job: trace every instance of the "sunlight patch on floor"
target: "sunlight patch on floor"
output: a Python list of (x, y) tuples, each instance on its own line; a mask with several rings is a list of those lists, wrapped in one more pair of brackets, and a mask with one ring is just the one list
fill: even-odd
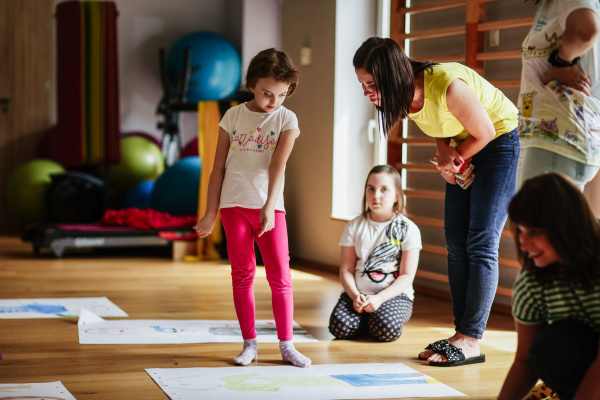
[[(324, 278), (313, 274), (300, 271), (292, 269), (291, 271), (292, 279), (293, 280), (316, 281), (320, 281), (318, 282), (324, 281)], [(266, 278), (266, 272), (264, 266), (257, 266), (256, 273), (256, 277)]]
[(292, 277), (292, 279), (299, 279), (309, 281), (322, 281), (326, 278), (324, 278), (320, 276), (305, 272), (304, 272), (297, 270), (292, 269), (291, 271)]
[(512, 331), (508, 331), (486, 330), (484, 334), (484, 338), (481, 340), (481, 344), (485, 346), (493, 348), (497, 350), (511, 352), (515, 353), (517, 344), (517, 333)]

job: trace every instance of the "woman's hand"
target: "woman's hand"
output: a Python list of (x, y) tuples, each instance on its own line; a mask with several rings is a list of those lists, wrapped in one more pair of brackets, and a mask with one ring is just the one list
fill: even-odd
[[(564, 31), (561, 38), (561, 46), (557, 55), (564, 60), (572, 60), (588, 52), (596, 41), (600, 30), (600, 26), (595, 10), (584, 8), (573, 10), (567, 17)], [(542, 83), (546, 84), (552, 80), (556, 80), (562, 84), (582, 92), (589, 96), (591, 95), (590, 82), (589, 78), (582, 72), (577, 65), (561, 68), (551, 67), (547, 72), (543, 78)]]
[(258, 235), (258, 237), (262, 236), (265, 233), (275, 228), (275, 213), (274, 209), (266, 205), (261, 209), (260, 216), (261, 226), (261, 230)]
[[(450, 184), (456, 184), (456, 178), (455, 173), (460, 170), (456, 163), (456, 162), (460, 162), (464, 163), (464, 161), (458, 152), (454, 148), (450, 147), (445, 139), (436, 139), (437, 149), (436, 151), (430, 160), (439, 171), (443, 178)], [(457, 171), (453, 172), (455, 168)], [(449, 166), (449, 168), (445, 167)]]
[(551, 67), (544, 76), (542, 80), (542, 84), (548, 84), (550, 81), (555, 80), (564, 85), (582, 92), (588, 96), (591, 96), (591, 80), (579, 69), (578, 65), (573, 65), (575, 66), (561, 68)]
[(216, 217), (213, 217), (205, 214), (197, 224), (193, 228), (198, 234), (200, 238), (207, 237), (212, 231), (214, 227), (216, 221)]
[(436, 167), (440, 172), (440, 173), (445, 180), (449, 183), (453, 185), (457, 184), (457, 180), (455, 176), (455, 173), (450, 171), (451, 170), (441, 169), (441, 168), (436, 166)]
[(440, 143), (436, 141), (438, 145), (436, 153), (438, 157), (437, 162), (437, 168), (441, 171), (449, 171), (453, 174), (459, 172), (460, 166), (464, 163), (464, 159), (456, 149), (444, 143), (440, 144)]

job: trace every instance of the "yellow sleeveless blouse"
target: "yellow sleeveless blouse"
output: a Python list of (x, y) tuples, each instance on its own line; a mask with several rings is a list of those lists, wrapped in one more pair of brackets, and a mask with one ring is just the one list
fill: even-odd
[(424, 71), (424, 106), (420, 111), (408, 114), (408, 117), (416, 123), (426, 135), (436, 138), (453, 138), (458, 145), (470, 135), (462, 125), (448, 109), (446, 101), (446, 91), (451, 82), (457, 79), (462, 79), (481, 101), (495, 128), (496, 132), (494, 139), (503, 134), (514, 130), (518, 125), (518, 111), (514, 104), (499, 90), (473, 70), (459, 63), (444, 63), (432, 66), (433, 72)]

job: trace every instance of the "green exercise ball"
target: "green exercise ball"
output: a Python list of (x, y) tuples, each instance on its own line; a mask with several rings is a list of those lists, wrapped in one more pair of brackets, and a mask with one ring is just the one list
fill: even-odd
[(21, 222), (28, 223), (41, 222), (48, 219), (48, 212), (46, 202), (46, 193), (51, 183), (51, 174), (61, 174), (65, 172), (65, 168), (56, 162), (48, 159), (35, 159), (27, 162), (16, 168), (10, 175), (7, 181), (6, 195), (9, 208)]
[(160, 149), (155, 142), (140, 136), (126, 136), (121, 139), (121, 159), (119, 163), (110, 167), (110, 183), (119, 191), (124, 195), (140, 183), (147, 180), (154, 180), (160, 176), (164, 170), (164, 158)]

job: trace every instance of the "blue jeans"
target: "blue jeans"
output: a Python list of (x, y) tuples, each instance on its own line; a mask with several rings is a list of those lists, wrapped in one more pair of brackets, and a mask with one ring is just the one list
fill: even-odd
[(561, 173), (571, 178), (576, 185), (583, 191), (585, 185), (595, 177), (600, 168), (597, 166), (588, 165), (578, 162), (554, 152), (539, 148), (531, 147), (522, 149), (518, 165), (517, 178), (517, 187), (521, 187), (524, 181), (535, 176), (546, 173), (553, 172)]
[(519, 154), (519, 143), (516, 129), (493, 140), (472, 158), (476, 176), (472, 184), (466, 191), (457, 185), (446, 184), (445, 209), (445, 232), (448, 254), (448, 273), (456, 331), (469, 337), (481, 339), (486, 326), (498, 283), (498, 251), (501, 234), (506, 221), (508, 204), (516, 192), (516, 171)]
[(545, 382), (552, 390), (556, 392), (561, 400), (569, 400), (573, 397), (585, 374), (597, 356), (599, 335), (590, 328), (581, 322), (573, 320), (559, 320), (545, 327), (536, 337), (530, 350), (530, 364), (537, 376)]

